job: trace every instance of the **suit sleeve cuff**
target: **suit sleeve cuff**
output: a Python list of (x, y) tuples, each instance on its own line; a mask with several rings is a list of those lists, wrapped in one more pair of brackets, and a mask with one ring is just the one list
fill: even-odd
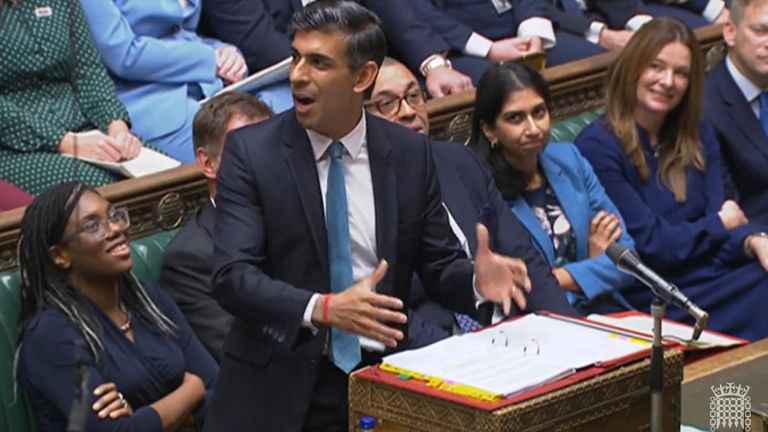
[(302, 322), (302, 326), (311, 330), (313, 334), (316, 334), (318, 330), (312, 323), (312, 313), (314, 309), (315, 305), (321, 295), (315, 292), (310, 298), (305, 309), (303, 316)]
[(539, 17), (532, 17), (524, 21), (518, 26), (517, 37), (531, 37), (535, 36), (542, 39), (542, 45), (543, 49), (548, 49), (554, 46), (556, 42), (556, 39), (553, 27), (551, 21), (545, 18)]
[(709, 23), (714, 22), (723, 10), (725, 6), (724, 0), (710, 0), (707, 4), (702, 13), (702, 17), (706, 19)]
[(475, 32), (473, 32), (470, 36), (464, 48), (465, 54), (483, 58), (487, 56), (491, 48), (493, 41)]
[(601, 33), (606, 26), (606, 24), (602, 22), (598, 21), (594, 21), (590, 23), (589, 29), (585, 32), (585, 38), (591, 43), (598, 45), (600, 41), (600, 37)]
[[(636, 31), (645, 24), (653, 19), (653, 17), (649, 15), (643, 14), (639, 14), (634, 16), (628, 20), (625, 26), (626, 29), (632, 31)], [(723, 1), (719, 0), (717, 1)]]

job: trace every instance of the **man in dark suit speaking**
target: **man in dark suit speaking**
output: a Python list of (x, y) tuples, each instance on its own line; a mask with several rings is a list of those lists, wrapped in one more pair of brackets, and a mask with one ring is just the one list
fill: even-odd
[(381, 357), (371, 353), (386, 347), (394, 348), (403, 338), (411, 276), (416, 270), (429, 296), (457, 312), (475, 314), (477, 304), (485, 300), (503, 304), (508, 313), (513, 302), (524, 309), (525, 294), (530, 288), (524, 264), (489, 252), (487, 230), (477, 226), (478, 246), (473, 262), (466, 259), (449, 227), (427, 139), (409, 130), (363, 113), (363, 94), (374, 81), (387, 47), (376, 16), (354, 2), (332, 0), (313, 3), (291, 19), (293, 60), (289, 77), (296, 108), (262, 123), (239, 129), (228, 136), (219, 173), (214, 248), (214, 291), (220, 304), (236, 318), (224, 343), (224, 357), (214, 403), (205, 426), (205, 431), (341, 431), (347, 428), (347, 374), (357, 366)]

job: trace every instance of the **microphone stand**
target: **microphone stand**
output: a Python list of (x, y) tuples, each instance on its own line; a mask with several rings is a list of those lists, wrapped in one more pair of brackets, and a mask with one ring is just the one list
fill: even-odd
[(650, 420), (651, 432), (662, 432), (663, 408), (664, 366), (664, 355), (662, 335), (662, 320), (665, 314), (666, 307), (664, 302), (659, 296), (654, 296), (651, 305), (651, 313), (653, 317), (653, 340), (651, 356), (650, 377), (651, 407), (651, 418)]

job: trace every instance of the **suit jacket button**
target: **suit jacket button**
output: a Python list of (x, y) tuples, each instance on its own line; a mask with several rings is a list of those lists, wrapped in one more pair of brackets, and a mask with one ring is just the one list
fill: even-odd
[(181, 27), (177, 24), (178, 25), (174, 25), (171, 30), (172, 30), (172, 33), (178, 33), (181, 29)]

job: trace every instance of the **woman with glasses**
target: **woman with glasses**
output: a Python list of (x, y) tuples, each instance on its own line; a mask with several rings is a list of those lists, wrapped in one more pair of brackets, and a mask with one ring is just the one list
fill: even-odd
[[(694, 34), (686, 25), (674, 19), (659, 18), (641, 27), (607, 71), (606, 114), (584, 129), (575, 143), (591, 163), (609, 195), (618, 206), (636, 243), (637, 250), (646, 263), (679, 288), (695, 303), (710, 314), (709, 328), (754, 341), (768, 336), (768, 314), (763, 310), (768, 302), (768, 236), (750, 223), (736, 203), (725, 199), (718, 142), (709, 127), (700, 122), (705, 66), (700, 46)], [(638, 286), (626, 292), (626, 298), (638, 308), (648, 309), (653, 296), (650, 290)], [(666, 315), (675, 320), (692, 322), (686, 311), (671, 306)]]
[(42, 431), (62, 431), (66, 429), (78, 382), (76, 369), (81, 365), (86, 379), (85, 431), (173, 431), (200, 425), (205, 416), (218, 372), (218, 366), (193, 333), (179, 310), (168, 295), (154, 286), (140, 282), (131, 274), (132, 261), (126, 231), (130, 223), (127, 209), (113, 207), (95, 191), (80, 182), (63, 183), (44, 192), (29, 205), (22, 220), (19, 247), (19, 262), (22, 284), (21, 341), (18, 354), (20, 379), (25, 387)]
[(492, 67), (484, 73), (477, 88), (474, 115), (469, 146), (487, 166), (509, 207), (522, 223), (536, 247), (548, 263), (571, 304), (583, 313), (615, 311), (630, 307), (618, 291), (631, 282), (631, 277), (620, 272), (604, 253), (609, 244), (616, 241), (628, 247), (633, 247), (617, 209), (606, 195), (589, 164), (569, 142), (548, 144), (551, 122), (548, 106), (550, 98), (546, 81), (536, 72), (516, 62)]

